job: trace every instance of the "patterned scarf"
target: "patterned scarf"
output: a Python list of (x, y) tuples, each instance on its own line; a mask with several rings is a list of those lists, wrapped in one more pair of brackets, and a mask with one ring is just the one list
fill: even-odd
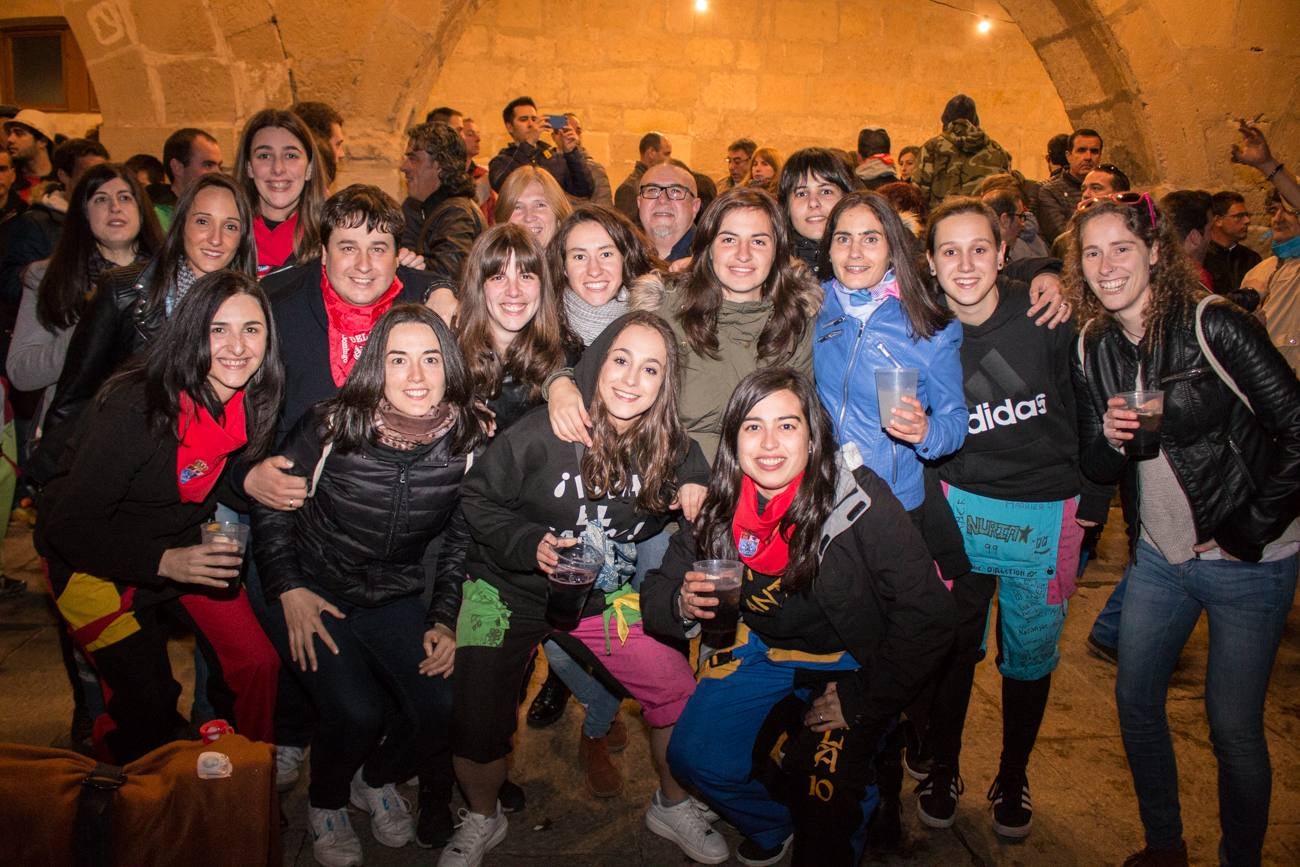
[(400, 451), (410, 451), (434, 442), (450, 430), (456, 419), (452, 406), (444, 401), (437, 404), (426, 414), (418, 416), (409, 415), (396, 408), (384, 397), (376, 408), (373, 420), (376, 440), (381, 444)]
[(328, 334), (331, 374), (335, 384), (340, 387), (344, 384), (362, 350), (375, 323), (391, 306), (403, 287), (401, 280), (395, 277), (392, 286), (376, 301), (367, 307), (359, 307), (349, 304), (334, 290), (322, 264), (321, 275), (321, 285), (324, 304), (328, 322)]
[(566, 289), (563, 294), (563, 301), (568, 324), (587, 346), (591, 345), (608, 326), (629, 311), (628, 293), (626, 287), (621, 287), (616, 296), (604, 305), (597, 307), (592, 305), (571, 289)]

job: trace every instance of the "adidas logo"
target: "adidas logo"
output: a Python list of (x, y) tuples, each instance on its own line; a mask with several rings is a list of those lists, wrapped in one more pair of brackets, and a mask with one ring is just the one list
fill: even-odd
[(1015, 425), (1021, 421), (1047, 414), (1046, 396), (1043, 392), (1032, 399), (1017, 401), (1008, 398), (996, 405), (986, 402), (977, 405), (969, 414), (968, 432), (973, 435), (988, 431), (996, 427)]

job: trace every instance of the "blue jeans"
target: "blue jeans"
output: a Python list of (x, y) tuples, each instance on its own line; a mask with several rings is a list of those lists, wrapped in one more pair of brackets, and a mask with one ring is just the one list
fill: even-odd
[(1111, 594), (1102, 610), (1095, 619), (1090, 631), (1092, 639), (1097, 643), (1110, 648), (1117, 648), (1119, 644), (1119, 637), (1121, 614), (1127, 586), (1129, 568), (1126, 568), (1119, 583), (1114, 587)]
[(1175, 848), (1182, 838), (1176, 762), (1166, 715), (1167, 686), (1179, 656), (1203, 609), (1210, 625), (1205, 697), (1211, 740), (1218, 765), (1219, 802), (1221, 830), (1220, 859), (1223, 865), (1259, 865), (1267, 825), (1271, 788), (1271, 767), (1263, 726), (1263, 709), (1271, 671), (1296, 588), (1297, 557), (1259, 564), (1222, 560), (1192, 560), (1176, 566), (1168, 563), (1152, 545), (1140, 541), (1135, 562), (1130, 569), (1121, 623), (1116, 693), (1121, 729), (1149, 847)]

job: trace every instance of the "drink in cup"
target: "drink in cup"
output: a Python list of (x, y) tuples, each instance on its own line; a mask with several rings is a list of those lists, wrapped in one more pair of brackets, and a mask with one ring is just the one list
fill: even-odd
[(571, 631), (578, 625), (589, 594), (604, 562), (603, 553), (584, 544), (580, 544), (569, 548), (558, 549), (558, 562), (553, 573), (549, 576), (546, 613), (546, 620), (551, 626), (564, 631)]
[(717, 599), (718, 605), (708, 609), (714, 614), (713, 619), (700, 620), (704, 643), (713, 648), (724, 648), (734, 644), (739, 614), (739, 596), (744, 567), (740, 561), (714, 559), (697, 561), (693, 565), (693, 569), (712, 582), (713, 588), (707, 595)]
[(874, 370), (881, 427), (886, 428), (892, 423), (892, 409), (906, 410), (911, 408), (901, 400), (905, 397), (916, 398), (919, 375), (918, 368), (878, 368)]
[(1142, 460), (1156, 457), (1160, 449), (1160, 429), (1163, 412), (1164, 393), (1160, 391), (1134, 391), (1116, 395), (1124, 399), (1126, 409), (1136, 412), (1139, 425), (1138, 429), (1132, 431), (1133, 438), (1124, 444), (1125, 455), (1133, 460)]
[[(245, 552), (249, 538), (250, 526), (237, 522), (227, 522), (211, 521), (201, 525), (201, 540), (203, 544), (214, 542), (236, 544), (239, 548), (238, 555), (242, 558)], [(230, 580), (230, 585), (233, 589), (241, 582), (241, 576)]]

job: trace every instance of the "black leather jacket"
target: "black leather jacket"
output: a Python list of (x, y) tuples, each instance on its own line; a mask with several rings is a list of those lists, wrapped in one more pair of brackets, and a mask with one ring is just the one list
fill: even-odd
[[(404, 452), (368, 443), (354, 452), (331, 451), (311, 497), (298, 512), (275, 511), (253, 503), (253, 551), (268, 602), (297, 587), (315, 588), (359, 606), (374, 607), (425, 590), (426, 576), (423, 557), (431, 540), (443, 534), (428, 619), (430, 625), (440, 623), (455, 631), (464, 577), (464, 557), (470, 534), (460, 509), (460, 485), (466, 469), (466, 455), (451, 455), (449, 434), (426, 448)], [(322, 453), (325, 423), (320, 404), (301, 419), (280, 451), (294, 460), (294, 473), (310, 477)]]
[(1105, 441), (1102, 426), (1108, 397), (1134, 389), (1140, 363), (1143, 386), (1165, 391), (1160, 441), (1192, 509), (1198, 543), (1214, 539), (1222, 550), (1243, 561), (1258, 562), (1266, 544), (1278, 538), (1300, 512), (1300, 383), (1256, 320), (1233, 304), (1209, 303), (1201, 318), (1208, 347), (1251, 404), (1249, 409), (1229, 388), (1200, 349), (1195, 332), (1195, 302), (1182, 301), (1157, 341), (1150, 336), (1135, 346), (1109, 317), (1092, 320), (1081, 333), (1083, 364), (1076, 353), (1074, 363), (1083, 472), (1099, 483), (1112, 483), (1127, 475), (1123, 489), (1127, 514), (1138, 515), (1137, 466)]
[(93, 297), (75, 327), (53, 398), (45, 417), (43, 435), (32, 461), (31, 474), (38, 484), (47, 480), (58, 463), (81, 413), (102, 386), (123, 363), (142, 350), (156, 335), (166, 320), (165, 310), (147, 308), (144, 302), (146, 289), (159, 264), (156, 259), (146, 264), (134, 264), (111, 269), (101, 275)]

